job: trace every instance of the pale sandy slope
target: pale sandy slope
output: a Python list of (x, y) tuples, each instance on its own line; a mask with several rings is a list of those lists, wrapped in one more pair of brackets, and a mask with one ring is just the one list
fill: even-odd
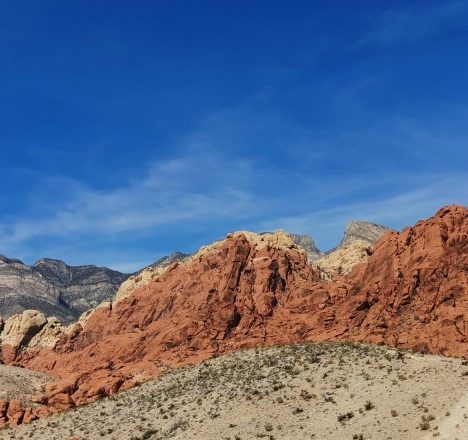
[[(10, 400), (17, 399), (21, 400), (26, 404), (31, 404), (31, 396), (43, 390), (46, 383), (54, 379), (54, 378), (48, 375), (20, 368), (8, 366), (0, 365), (0, 400)], [(0, 440), (3, 433), (0, 430)]]
[(376, 347), (341, 344), (310, 344), (239, 352), (174, 372), (115, 397), (11, 431), (0, 431), (1, 439), (67, 439), (73, 436), (82, 439), (255, 439), (363, 439), (382, 440), (439, 438), (464, 440), (468, 438), (467, 414), (468, 368), (461, 360), (407, 353)]

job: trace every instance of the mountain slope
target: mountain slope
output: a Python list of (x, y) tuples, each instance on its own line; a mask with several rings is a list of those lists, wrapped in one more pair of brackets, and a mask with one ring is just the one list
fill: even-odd
[[(231, 234), (224, 240), (203, 248), (196, 254), (171, 266), (164, 272), (119, 301), (96, 309), (83, 324), (78, 324), (53, 347), (18, 353), (14, 364), (59, 376), (64, 380), (48, 389), (39, 400), (44, 406), (41, 413), (69, 408), (127, 388), (147, 378), (157, 376), (167, 366), (181, 366), (241, 348), (305, 341), (342, 340), (364, 341), (455, 356), (468, 356), (466, 315), (468, 296), (468, 209), (460, 205), (440, 209), (435, 216), (401, 232), (389, 232), (380, 239), (366, 264), (357, 266), (346, 276), (332, 282), (324, 282), (308, 262), (306, 253), (286, 233), (260, 235), (244, 232)], [(25, 418), (29, 421), (40, 413), (32, 410)], [(3, 345), (4, 353), (12, 353), (8, 346)]]
[(61, 260), (43, 259), (32, 266), (28, 266), (20, 261), (0, 256), (0, 317), (7, 318), (28, 309), (40, 310), (48, 316), (55, 316), (59, 318), (65, 323), (78, 319), (82, 312), (95, 307), (101, 302), (112, 298), (120, 285), (128, 276), (110, 269), (88, 265), (84, 266), (68, 266)]
[(318, 249), (312, 236), (308, 235), (290, 234), (295, 243), (300, 247), (306, 251), (309, 261), (312, 261), (320, 257), (321, 251)]
[(176, 252), (170, 255), (160, 258), (154, 263), (146, 267), (140, 271), (134, 274), (122, 283), (117, 292), (114, 299), (117, 302), (128, 296), (137, 288), (146, 285), (151, 281), (166, 271), (172, 264), (180, 262), (188, 258), (189, 254), (178, 252)]
[(358, 273), (354, 276), (344, 314), (350, 321), (350, 335), (356, 340), (406, 347), (427, 352), (468, 357), (468, 208), (461, 206), (449, 206), (439, 210), (435, 216), (425, 221), (420, 221), (413, 227), (407, 227), (401, 233), (389, 232), (378, 242), (367, 264), (360, 267)]
[(351, 221), (346, 225), (343, 238), (340, 243), (339, 247), (344, 247), (349, 245), (354, 242), (359, 241), (364, 242), (370, 245), (374, 245), (380, 238), (384, 233), (391, 231), (391, 228), (381, 225), (373, 223), (362, 221)]
[(466, 411), (457, 412), (457, 400), (461, 403), (468, 384), (467, 368), (461, 360), (400, 352), (381, 347), (332, 343), (328, 344), (310, 344), (240, 351), (204, 362), (195, 366), (169, 371), (157, 380), (150, 381), (110, 399), (103, 399), (69, 412), (4, 432), (4, 439), (63, 440), (70, 438), (92, 440), (100, 439), (119, 440), (142, 439), (162, 440), (167, 439), (196, 440), (219, 439), (323, 439), (346, 440), (357, 438), (380, 440), (403, 440), (412, 439), (437, 438), (447, 440), (468, 438), (468, 420), (464, 415)]

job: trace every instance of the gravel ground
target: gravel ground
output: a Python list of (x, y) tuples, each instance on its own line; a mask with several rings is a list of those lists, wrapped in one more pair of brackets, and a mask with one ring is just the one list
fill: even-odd
[(369, 440), (426, 439), (463, 440), (468, 438), (468, 363), (463, 360), (403, 352), (367, 345), (330, 343), (297, 345), (241, 351), (207, 361), (198, 365), (170, 371), (162, 377), (110, 398), (11, 430), (0, 431), (0, 439), (41, 439), (54, 440), (133, 439), (228, 440), (263, 439)]

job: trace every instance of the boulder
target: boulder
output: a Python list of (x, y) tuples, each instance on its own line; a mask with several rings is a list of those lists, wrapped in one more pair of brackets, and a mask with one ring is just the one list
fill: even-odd
[(8, 420), (8, 426), (11, 428), (19, 425), (23, 421), (23, 417), (25, 412), (22, 404), (20, 400), (10, 400), (7, 411), (6, 416)]
[(5, 321), (4, 327), (2, 332), (0, 335), (0, 342), (2, 350), (2, 358), (3, 362), (8, 363), (14, 359), (20, 348), (28, 344), (35, 335), (46, 325), (47, 321), (46, 317), (42, 313), (35, 310), (25, 310), (22, 314), (14, 315)]

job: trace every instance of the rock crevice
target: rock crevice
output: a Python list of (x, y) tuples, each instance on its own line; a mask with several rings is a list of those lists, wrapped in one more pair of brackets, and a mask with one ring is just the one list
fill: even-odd
[(330, 281), (324, 281), (316, 268), (309, 264), (306, 252), (295, 244), (291, 237), (281, 232), (264, 236), (243, 232), (231, 234), (225, 239), (203, 249), (193, 256), (169, 266), (165, 271), (111, 305), (99, 307), (84, 320), (68, 329), (53, 346), (19, 351), (6, 362), (58, 376), (61, 380), (37, 399), (41, 406), (29, 412), (27, 419), (85, 403), (130, 387), (137, 383), (160, 374), (164, 366), (178, 367), (242, 348), (308, 341), (348, 340), (380, 344), (444, 355), (468, 357), (467, 328), (468, 293), (468, 208), (461, 206), (442, 208), (435, 216), (399, 233), (389, 232), (381, 237), (366, 263), (357, 265), (348, 273)]

